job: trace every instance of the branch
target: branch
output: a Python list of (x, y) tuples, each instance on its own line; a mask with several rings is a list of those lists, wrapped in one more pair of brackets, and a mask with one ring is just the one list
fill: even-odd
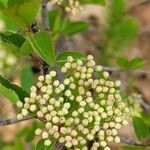
[(131, 140), (125, 137), (121, 136), (119, 136), (121, 140), (122, 143), (133, 146), (150, 146), (150, 143), (144, 143), (146, 144), (139, 142), (137, 142), (133, 140)]
[(50, 31), (50, 27), (48, 15), (48, 11), (47, 6), (48, 0), (41, 0), (42, 13), (42, 17), (43, 25), (46, 31)]
[(26, 116), (28, 117), (25, 117), (19, 120), (15, 118), (10, 119), (0, 120), (0, 126), (4, 126), (14, 124), (25, 121), (33, 119), (35, 117), (30, 116)]

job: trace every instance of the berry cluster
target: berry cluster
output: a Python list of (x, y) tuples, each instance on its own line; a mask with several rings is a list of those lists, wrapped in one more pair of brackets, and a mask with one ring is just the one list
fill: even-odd
[(52, 3), (59, 5), (61, 5), (65, 6), (66, 13), (67, 12), (68, 12), (74, 15), (78, 14), (79, 12), (79, 10), (80, 12), (82, 8), (81, 8), (79, 0), (52, 0)]
[(0, 74), (5, 75), (3, 74), (7, 74), (10, 70), (11, 67), (15, 65), (17, 60), (16, 56), (15, 56), (9, 52), (8, 52), (4, 49), (1, 47), (0, 48)]
[[(100, 147), (102, 147), (106, 150), (111, 150), (107, 143), (114, 141), (119, 144), (120, 139), (117, 135), (118, 130), (124, 125), (128, 123), (126, 119), (127, 114), (129, 111), (124, 102), (122, 102), (119, 87), (121, 83), (118, 81), (113, 82), (109, 78), (109, 73), (105, 71), (102, 71), (102, 66), (95, 66), (95, 63), (93, 59), (93, 56), (89, 55), (86, 60), (75, 60), (70, 55), (67, 59), (67, 61), (61, 69), (65, 79), (62, 82), (56, 79), (57, 75), (55, 71), (52, 71), (48, 74), (44, 76), (43, 75), (39, 76), (36, 86), (31, 87), (30, 97), (25, 98), (25, 103), (18, 101), (17, 106), (21, 109), (21, 113), (17, 116), (19, 120), (24, 116), (31, 114), (37, 117), (45, 123), (45, 130), (37, 129), (35, 132), (36, 135), (41, 135), (44, 140), (46, 146), (50, 145), (52, 139), (56, 139), (58, 142), (63, 144), (67, 149), (82, 150), (86, 150), (90, 147), (91, 150), (96, 150)], [(99, 76), (99, 79), (96, 79), (96, 76)]]
[(129, 115), (134, 116), (140, 116), (142, 111), (142, 109), (139, 102), (142, 98), (140, 97), (142, 96), (136, 93), (133, 93), (127, 97), (126, 100), (127, 105), (130, 109), (130, 111)]

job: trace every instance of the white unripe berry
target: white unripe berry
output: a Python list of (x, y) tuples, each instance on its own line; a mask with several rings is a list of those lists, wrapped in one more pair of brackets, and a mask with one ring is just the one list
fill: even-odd
[(65, 96), (69, 97), (70, 95), (71, 97), (71, 91), (70, 90), (66, 90), (65, 92)]
[(128, 123), (128, 121), (127, 120), (123, 120), (122, 123), (123, 125), (127, 125)]
[(91, 55), (88, 55), (87, 58), (89, 60), (93, 60), (95, 58)]
[(17, 117), (18, 121), (19, 120), (23, 118), (23, 115), (22, 114), (18, 114)]
[(37, 107), (36, 108), (36, 104), (35, 106), (34, 104), (30, 106), (30, 111), (33, 112), (35, 111)]
[(56, 76), (56, 72), (54, 71), (52, 71), (49, 73), (51, 77), (55, 77)]
[(41, 110), (43, 114), (47, 113), (48, 109), (47, 111), (47, 107), (42, 107)]
[(54, 108), (52, 105), (48, 105), (47, 108), (50, 112), (51, 111), (55, 109)]
[(64, 106), (64, 108), (69, 109), (71, 105), (69, 104), (71, 103), (65, 103)]
[(76, 130), (72, 130), (71, 132), (71, 136), (75, 137), (76, 135), (77, 137), (77, 131)]
[(103, 147), (104, 147), (108, 144), (104, 141), (100, 141), (100, 145)]
[(58, 139), (60, 135), (59, 132), (55, 132), (53, 136), (54, 136), (55, 139)]
[(21, 101), (17, 101), (16, 105), (18, 105), (16, 106), (20, 108), (23, 107), (23, 103)]
[(50, 121), (52, 117), (50, 114), (46, 114), (45, 117), (47, 121)]
[(73, 62), (73, 57), (72, 56), (68, 56), (67, 59), (68, 62)]
[(86, 106), (86, 102), (85, 101), (81, 101), (80, 104), (81, 108), (82, 107)]
[(52, 127), (52, 123), (48, 122), (47, 122), (45, 126), (46, 126), (47, 129), (50, 129)]
[(46, 146), (50, 146), (51, 145), (51, 141), (48, 139), (47, 138), (44, 142), (45, 147)]
[(66, 79), (65, 79), (63, 83), (66, 85), (69, 85), (70, 81), (68, 78)]
[(105, 149), (103, 150), (112, 150), (107, 146), (103, 148)]
[(59, 97), (58, 102), (59, 100), (62, 104), (64, 102), (64, 98), (63, 97)]
[(73, 145), (78, 145), (78, 139), (77, 141), (74, 137), (74, 139), (71, 140), (73, 141), (71, 141)]
[(83, 96), (77, 96), (76, 99), (77, 102), (81, 102), (83, 98), (81, 97)]
[(35, 134), (38, 135), (40, 135), (42, 132), (42, 130), (38, 128), (38, 129), (35, 130)]
[(102, 71), (103, 67), (102, 69), (102, 66), (98, 65), (100, 66), (96, 66), (95, 70), (96, 68), (96, 71), (100, 71), (98, 72)]
[(35, 92), (31, 92), (30, 95), (31, 98), (35, 98), (37, 96)]
[(61, 70), (62, 73), (66, 73), (67, 72), (67, 68), (66, 67), (62, 67)]
[(65, 145), (67, 148), (71, 148), (72, 147), (72, 143), (70, 142), (66, 142)]
[(37, 114), (38, 117), (41, 118), (44, 116), (42, 112), (40, 111), (38, 111)]
[(77, 86), (73, 83), (72, 82), (69, 86), (71, 90), (72, 88), (74, 90), (76, 87)]
[(22, 112), (23, 116), (27, 116), (28, 114), (28, 113), (27, 109), (22, 109)]
[(121, 81), (117, 80), (119, 81), (115, 81), (115, 87), (119, 87), (121, 85)]
[(75, 69), (77, 65), (76, 63), (72, 63), (71, 66), (74, 70)]
[(77, 66), (78, 64), (79, 66), (83, 65), (83, 61), (81, 60), (77, 60), (76, 64), (77, 62)]
[(114, 140), (116, 143), (120, 143), (121, 141), (119, 137), (117, 135), (114, 139)]
[(106, 71), (105, 72), (104, 70), (103, 75), (106, 80), (109, 76), (109, 73)]
[(44, 76), (42, 75), (41, 74), (38, 78), (39, 81), (42, 82), (44, 81)]
[(48, 132), (45, 131), (42, 133), (42, 137), (43, 139), (47, 139), (49, 136)]
[(64, 137), (60, 137), (59, 140), (60, 143), (64, 143), (65, 142), (65, 138)]
[(94, 138), (92, 134), (88, 134), (87, 137), (87, 139), (91, 141), (92, 139), (93, 141), (93, 137)]
[(59, 80), (55, 80), (53, 83), (54, 86), (57, 87), (58, 87), (60, 83), (59, 84)]
[(27, 97), (24, 99), (26, 103), (29, 103), (29, 98)]
[(79, 141), (81, 145), (85, 145), (86, 144), (86, 140), (84, 139), (83, 139), (79, 140)]
[(51, 116), (56, 116), (57, 112), (57, 111), (54, 110), (50, 112)]

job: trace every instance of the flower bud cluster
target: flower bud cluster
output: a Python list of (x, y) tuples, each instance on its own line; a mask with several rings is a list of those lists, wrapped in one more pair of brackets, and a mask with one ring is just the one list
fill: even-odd
[(127, 105), (130, 109), (130, 115), (133, 116), (140, 116), (140, 114), (142, 111), (142, 109), (139, 102), (141, 99), (141, 95), (137, 94), (138, 93), (134, 93), (130, 95), (129, 95), (126, 100)]
[[(35, 132), (36, 135), (40, 135), (45, 141), (45, 145), (50, 145), (53, 138), (57, 140), (64, 145), (67, 149), (82, 150), (87, 150), (90, 141), (94, 144), (89, 148), (92, 150), (97, 150), (100, 146), (105, 150), (110, 150), (108, 143), (114, 141), (119, 144), (120, 139), (117, 135), (118, 131), (122, 126), (127, 124), (126, 116), (129, 112), (129, 110), (124, 103), (121, 98), (119, 87), (121, 83), (118, 81), (113, 82), (109, 78), (109, 73), (105, 71), (102, 71), (102, 66), (95, 66), (95, 62), (92, 55), (88, 55), (86, 60), (75, 60), (70, 55), (67, 59), (67, 61), (61, 69), (61, 72), (64, 74), (65, 78), (62, 82), (57, 79), (57, 73), (54, 71), (52, 71), (48, 74), (44, 76), (43, 75), (39, 76), (36, 86), (32, 86), (31, 89), (30, 97), (25, 98), (25, 103), (18, 101), (17, 106), (21, 109), (21, 113), (16, 116), (20, 119), (28, 114), (36, 116), (45, 123), (45, 130), (37, 129)], [(96, 78), (97, 75), (100, 78)]]
[(1, 47), (0, 48), (0, 74), (5, 75), (3, 74), (7, 74), (10, 70), (11, 67), (15, 65), (17, 60), (16, 56), (15, 56), (9, 52), (8, 52), (4, 49)]
[(82, 10), (82, 6), (81, 8), (79, 0), (52, 0), (52, 3), (59, 5), (61, 5), (65, 6), (65, 8), (66, 12), (70, 13), (74, 15), (77, 15), (79, 12), (80, 11)]

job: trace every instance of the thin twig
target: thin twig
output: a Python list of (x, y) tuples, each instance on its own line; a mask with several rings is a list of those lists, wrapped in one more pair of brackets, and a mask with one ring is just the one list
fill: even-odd
[(8, 119), (0, 120), (0, 126), (4, 126), (14, 124), (25, 121), (33, 119), (35, 117), (29, 116), (27, 116), (23, 118), (19, 120), (20, 119), (14, 118)]
[(144, 143), (146, 144), (139, 142), (137, 142), (135, 141), (122, 136), (119, 136), (121, 140), (122, 143), (133, 146), (150, 146), (150, 143)]
[(42, 17), (43, 25), (46, 31), (50, 31), (50, 26), (49, 22), (48, 13), (47, 6), (48, 0), (41, 0), (42, 13)]

